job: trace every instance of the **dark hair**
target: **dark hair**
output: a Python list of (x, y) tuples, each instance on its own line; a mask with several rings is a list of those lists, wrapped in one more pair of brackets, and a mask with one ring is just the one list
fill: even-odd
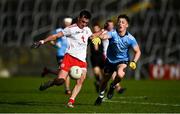
[(104, 29), (107, 29), (108, 25), (109, 27), (108, 23), (111, 22), (113, 23), (113, 21), (109, 19), (109, 20), (106, 21), (104, 25)]
[(92, 24), (94, 28), (94, 26), (99, 26), (100, 28), (100, 24), (97, 22), (96, 22)]
[(117, 21), (121, 18), (127, 19), (126, 20), (129, 24), (130, 20), (129, 17), (125, 14), (121, 14), (120, 16), (119, 14)]
[(72, 24), (73, 24), (77, 22), (78, 18), (76, 16), (74, 19), (73, 17)]
[(79, 15), (80, 19), (82, 17), (89, 19), (91, 19), (91, 13), (90, 12), (86, 10), (82, 10)]

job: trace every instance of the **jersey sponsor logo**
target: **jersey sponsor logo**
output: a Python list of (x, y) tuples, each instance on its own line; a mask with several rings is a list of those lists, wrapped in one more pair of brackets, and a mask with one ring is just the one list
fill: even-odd
[(75, 34), (83, 33), (83, 31), (76, 31)]
[(82, 43), (78, 42), (78, 45), (82, 48), (86, 47), (86, 43)]

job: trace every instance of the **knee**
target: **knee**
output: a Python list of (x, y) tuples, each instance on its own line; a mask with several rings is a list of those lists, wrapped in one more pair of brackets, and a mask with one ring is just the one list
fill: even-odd
[(77, 79), (77, 85), (82, 85), (85, 79), (86, 78), (82, 76), (78, 81)]
[(118, 70), (118, 75), (120, 78), (124, 78), (125, 74), (126, 73), (122, 70), (120, 70), (119, 72)]
[(99, 75), (100, 71), (100, 68), (98, 67), (96, 67), (92, 70), (94, 70), (94, 73), (95, 75)]

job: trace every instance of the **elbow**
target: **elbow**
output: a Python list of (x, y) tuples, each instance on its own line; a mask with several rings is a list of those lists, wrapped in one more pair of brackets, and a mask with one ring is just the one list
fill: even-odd
[(139, 59), (141, 55), (141, 51), (139, 49), (137, 52), (136, 50), (135, 57), (137, 61)]
[(140, 49), (137, 53), (138, 57), (138, 60), (141, 56), (141, 52)]
[(52, 40), (56, 40), (57, 36), (58, 35), (52, 35), (51, 38)]

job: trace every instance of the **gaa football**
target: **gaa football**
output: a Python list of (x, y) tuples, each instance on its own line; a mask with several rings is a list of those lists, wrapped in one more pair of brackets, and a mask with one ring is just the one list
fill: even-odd
[(78, 66), (72, 66), (70, 69), (70, 77), (74, 79), (79, 79), (81, 77), (82, 73), (82, 69)]

